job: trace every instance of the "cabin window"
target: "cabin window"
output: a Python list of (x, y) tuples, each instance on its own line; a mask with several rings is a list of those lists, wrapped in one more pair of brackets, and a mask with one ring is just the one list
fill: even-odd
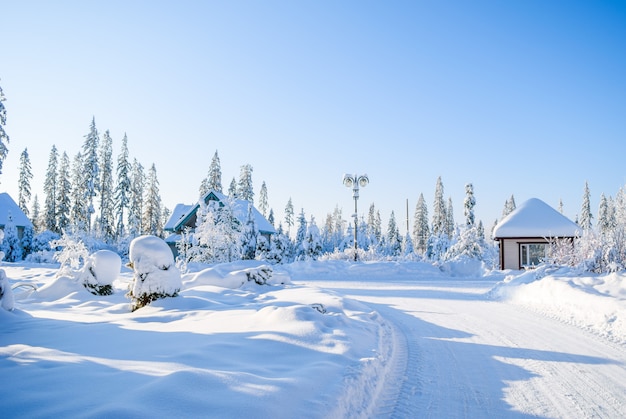
[(527, 244), (520, 244), (520, 265), (523, 267), (532, 267), (537, 265), (543, 262), (547, 255), (547, 243), (529, 243)]

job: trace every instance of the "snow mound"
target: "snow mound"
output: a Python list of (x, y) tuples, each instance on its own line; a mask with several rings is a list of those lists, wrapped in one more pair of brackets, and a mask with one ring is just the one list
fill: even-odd
[(100, 285), (112, 285), (114, 280), (117, 279), (120, 273), (122, 264), (120, 255), (110, 250), (99, 250), (91, 255), (89, 262), (92, 268), (94, 276)]
[(190, 279), (185, 281), (185, 287), (191, 287), (201, 285), (209, 285), (233, 289), (240, 288), (246, 284), (267, 285), (278, 285), (287, 284), (291, 282), (288, 274), (283, 271), (275, 271), (271, 266), (261, 262), (255, 261), (240, 261), (238, 262), (219, 264), (205, 269), (191, 275)]
[(529, 270), (517, 275), (509, 275), (489, 292), (491, 298), (524, 306), (552, 318), (583, 328), (620, 343), (626, 343), (626, 273), (599, 274), (580, 276), (568, 268), (555, 268), (547, 266), (533, 270)]
[(14, 298), (12, 290), (6, 274), (4, 270), (0, 268), (0, 306), (4, 309), (10, 311), (14, 310)]

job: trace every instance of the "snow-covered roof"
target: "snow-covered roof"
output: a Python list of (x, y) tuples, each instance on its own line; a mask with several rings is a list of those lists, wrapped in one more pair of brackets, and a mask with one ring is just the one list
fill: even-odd
[[(193, 205), (177, 204), (166, 224), (164, 228), (167, 231), (176, 231), (180, 230), (186, 221), (197, 212), (200, 206), (200, 202)], [(251, 208), (256, 226), (259, 232), (269, 234), (275, 234), (276, 230), (266, 218), (252, 205)], [(250, 201), (239, 199), (234, 199), (233, 211), (235, 216), (243, 225), (246, 222)], [(216, 191), (209, 191), (203, 198), (206, 202), (211, 194), (220, 202), (225, 202), (230, 198), (226, 195)]]
[(541, 200), (536, 198), (531, 198), (523, 203), (499, 222), (494, 229), (493, 235), (495, 239), (506, 238), (543, 237), (574, 237), (580, 235), (581, 228), (562, 214)]
[(13, 222), (15, 226), (20, 227), (32, 227), (32, 223), (28, 217), (24, 213), (15, 202), (8, 193), (0, 193), (0, 226), (6, 225), (10, 214)]

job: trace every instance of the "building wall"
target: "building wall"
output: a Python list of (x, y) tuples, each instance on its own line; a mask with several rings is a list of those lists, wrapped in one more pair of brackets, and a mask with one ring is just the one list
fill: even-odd
[(500, 253), (501, 269), (510, 269), (517, 270), (521, 269), (520, 262), (520, 244), (539, 243), (547, 243), (550, 241), (543, 238), (540, 237), (536, 238), (508, 238), (500, 239)]

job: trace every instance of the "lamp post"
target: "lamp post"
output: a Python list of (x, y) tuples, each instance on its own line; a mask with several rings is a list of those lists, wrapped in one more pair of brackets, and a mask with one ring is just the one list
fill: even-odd
[(357, 238), (358, 222), (357, 201), (359, 197), (359, 187), (363, 187), (367, 186), (369, 182), (369, 178), (366, 174), (362, 175), (356, 175), (344, 174), (343, 178), (343, 182), (346, 187), (352, 188), (353, 192), (354, 204), (354, 215), (353, 213), (354, 221), (354, 260), (357, 261)]

